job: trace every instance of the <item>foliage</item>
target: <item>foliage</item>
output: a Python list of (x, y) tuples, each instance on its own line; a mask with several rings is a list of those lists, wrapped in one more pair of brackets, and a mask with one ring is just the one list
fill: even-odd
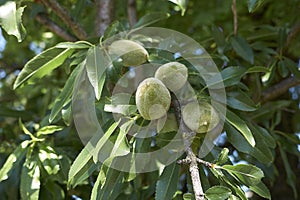
[[(125, 167), (126, 162), (115, 159), (125, 157), (131, 153), (154, 151), (168, 144), (174, 137), (174, 124), (157, 129), (169, 131), (157, 135), (153, 138), (135, 139), (130, 131), (134, 124), (147, 124), (138, 113), (133, 99), (112, 94), (111, 88), (129, 68), (123, 68), (120, 62), (114, 62), (112, 67), (105, 67), (110, 61), (102, 42), (114, 35), (130, 28), (125, 9), (125, 1), (115, 1), (115, 19), (100, 38), (94, 35), (94, 27), (95, 9), (94, 2), (88, 0), (68, 1), (58, 1), (83, 28), (88, 34), (87, 39), (74, 42), (66, 41), (48, 30), (47, 27), (34, 22), (40, 15), (45, 13), (59, 25), (75, 35), (53, 12), (48, 12), (42, 1), (0, 1), (0, 22), (2, 33), (7, 43), (4, 49), (0, 49), (0, 167), (0, 191), (3, 199), (68, 199), (77, 197), (84, 199), (195, 199), (188, 167), (174, 162), (167, 165), (161, 165), (158, 170), (145, 173), (131, 173), (116, 170), (113, 166)], [(298, 199), (299, 171), (299, 134), (300, 128), (299, 91), (299, 23), (300, 17), (296, 14), (300, 4), (298, 0), (279, 1), (259, 0), (238, 1), (236, 7), (238, 15), (238, 35), (233, 34), (234, 27), (231, 10), (232, 1), (202, 1), (192, 0), (148, 1), (136, 0), (139, 19), (132, 28), (158, 26), (176, 30), (188, 35), (204, 46), (219, 68), (223, 83), (226, 90), (227, 108), (224, 127), (212, 151), (202, 159), (211, 163), (210, 167), (198, 165), (205, 198), (210, 200), (217, 199), (247, 199), (250, 195), (254, 199), (264, 198), (289, 199)], [(98, 122), (103, 129), (103, 136), (91, 137), (89, 142), (96, 145), (92, 151), (88, 144), (83, 145), (81, 139), (77, 134), (73, 118), (72, 95), (77, 92), (78, 82), (86, 89), (93, 91), (93, 96), (83, 99), (87, 102), (92, 102)], [(197, 92), (209, 99), (208, 87), (216, 87), (219, 83), (217, 77), (213, 77), (205, 83), (194, 69), (189, 67), (188, 81)], [(149, 53), (149, 63), (162, 63), (169, 61), (183, 61), (163, 51), (147, 49)], [(286, 88), (284, 92), (274, 98), (266, 98), (267, 94), (278, 89), (273, 86), (283, 81), (296, 79), (296, 83)], [(196, 137), (192, 147), (197, 150), (202, 138)], [(114, 116), (122, 116), (128, 121), (115, 120)], [(98, 158), (105, 154), (104, 163), (99, 162)]]

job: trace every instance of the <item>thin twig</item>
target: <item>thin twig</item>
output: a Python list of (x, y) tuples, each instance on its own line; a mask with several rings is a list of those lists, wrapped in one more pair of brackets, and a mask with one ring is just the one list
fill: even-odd
[(180, 102), (179, 102), (174, 94), (172, 94), (172, 104), (174, 108), (175, 112), (176, 119), (178, 123), (181, 130), (183, 139), (184, 141), (185, 149), (187, 156), (185, 160), (188, 161), (189, 165), (189, 169), (191, 177), (194, 192), (195, 198), (197, 200), (204, 200), (204, 194), (203, 189), (201, 183), (198, 166), (197, 159), (196, 155), (193, 152), (191, 146), (192, 141), (195, 136), (195, 133), (193, 132), (183, 123), (181, 115), (181, 107)]
[(281, 95), (288, 91), (288, 89), (292, 87), (300, 84), (300, 80), (293, 76), (285, 79), (269, 88), (267, 90), (263, 91), (262, 95), (261, 100), (262, 103), (275, 99)]
[(127, 8), (128, 18), (130, 26), (131, 27), (133, 27), (134, 23), (135, 25), (137, 21), (137, 15), (136, 4), (136, 0), (128, 0), (127, 3)]
[(87, 34), (80, 24), (75, 21), (64, 7), (59, 4), (56, 0), (41, 0), (43, 4), (47, 7), (51, 8), (52, 11), (61, 18), (64, 23), (73, 31), (77, 38), (78, 38), (81, 40), (83, 40), (87, 38)]
[(37, 15), (36, 16), (36, 20), (40, 23), (42, 24), (47, 28), (54, 33), (67, 41), (76, 41), (76, 38), (67, 32), (62, 28), (48, 18), (47, 15), (40, 13)]
[(95, 1), (96, 7), (96, 12), (95, 29), (95, 33), (98, 37), (104, 34), (104, 33), (106, 29), (112, 21), (113, 11), (113, 0), (97, 0)]
[(236, 0), (232, 0), (232, 6), (231, 6), (233, 14), (234, 26), (234, 34), (236, 37), (238, 30), (238, 18), (236, 4)]

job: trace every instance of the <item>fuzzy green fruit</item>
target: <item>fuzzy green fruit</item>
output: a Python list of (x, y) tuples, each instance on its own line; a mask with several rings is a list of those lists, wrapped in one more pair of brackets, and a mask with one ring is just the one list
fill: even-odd
[(129, 40), (116, 40), (118, 41), (114, 41), (108, 48), (110, 56), (111, 55), (115, 55), (121, 58), (122, 60), (122, 64), (127, 67), (132, 66), (136, 66), (140, 65), (144, 63), (148, 60), (148, 53), (144, 47), (137, 43), (133, 41)]
[(162, 117), (166, 114), (169, 109), (171, 101), (171, 97), (169, 92), (165, 85), (159, 80), (155, 78), (148, 78), (144, 80), (143, 80), (139, 85), (136, 92), (136, 105), (139, 112), (144, 119), (151, 120), (158, 119)]
[(183, 87), (187, 80), (188, 76), (188, 71), (186, 66), (178, 62), (171, 62), (163, 65), (158, 68), (155, 74), (155, 78), (156, 78), (160, 80), (173, 92), (178, 90)]
[(199, 133), (206, 133), (210, 131), (218, 125), (220, 119), (216, 111), (215, 110), (209, 103), (205, 102), (192, 102), (190, 103), (189, 103), (185, 106), (184, 107), (182, 111), (182, 116), (183, 120), (187, 127), (191, 129), (193, 131)]

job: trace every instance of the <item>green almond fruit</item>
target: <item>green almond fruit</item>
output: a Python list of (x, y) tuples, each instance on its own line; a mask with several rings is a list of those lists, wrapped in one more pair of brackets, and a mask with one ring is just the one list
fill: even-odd
[(122, 60), (122, 64), (127, 67), (132, 66), (137, 66), (147, 62), (149, 56), (147, 51), (143, 46), (136, 42), (129, 40), (117, 40), (112, 43), (108, 48), (109, 53), (110, 55), (114, 55), (120, 57)]
[(144, 119), (151, 120), (159, 119), (165, 115), (169, 109), (171, 101), (171, 98), (169, 90), (166, 87), (161, 81), (155, 78), (146, 78), (148, 79), (143, 80), (139, 85), (136, 92), (136, 105), (139, 112)]
[(188, 70), (186, 66), (185, 65), (178, 62), (171, 62), (163, 65), (158, 68), (155, 74), (155, 78), (156, 78), (162, 81), (170, 90), (174, 92), (182, 88), (186, 82), (188, 77)]
[(216, 111), (209, 103), (205, 102), (191, 102), (184, 106), (184, 107), (182, 111), (182, 117), (184, 122), (188, 128), (189, 128), (193, 131), (199, 133), (206, 133), (210, 131), (217, 126), (220, 120), (218, 113)]

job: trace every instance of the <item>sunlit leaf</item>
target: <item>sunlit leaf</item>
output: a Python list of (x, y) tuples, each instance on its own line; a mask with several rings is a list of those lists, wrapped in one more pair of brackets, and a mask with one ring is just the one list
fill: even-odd
[(248, 0), (248, 10), (250, 13), (255, 11), (256, 10), (261, 7), (261, 6), (264, 2), (266, 0)]
[(247, 186), (252, 186), (258, 184), (264, 176), (264, 174), (262, 170), (253, 165), (247, 164), (239, 164), (235, 165), (224, 165), (221, 167), (240, 181)]
[(181, 12), (182, 17), (185, 13), (187, 5), (187, 0), (168, 0), (171, 2), (175, 4), (179, 7), (181, 11)]
[(26, 31), (22, 23), (22, 15), (25, 7), (23, 7), (17, 8), (16, 3), (15, 1), (7, 1), (4, 5), (0, 6), (0, 24), (5, 31), (10, 35), (14, 35), (18, 40), (20, 42), (24, 39), (26, 32)]
[(27, 147), (30, 143), (30, 141), (27, 141), (27, 140), (23, 142), (14, 150), (14, 152), (10, 154), (6, 161), (0, 170), (0, 182), (7, 179), (9, 176), (11, 172), (14, 168), (18, 166), (18, 165), (25, 155), (26, 153), (26, 149)]
[(116, 105), (106, 104), (104, 108), (104, 111), (109, 112), (115, 113), (122, 114), (126, 116), (128, 116), (136, 112), (137, 110), (136, 106), (134, 105)]
[(231, 111), (227, 109), (226, 114), (226, 120), (240, 132), (245, 138), (250, 145), (254, 147), (255, 145), (255, 140), (251, 132), (251, 131), (245, 122), (234, 113)]
[(40, 78), (48, 74), (53, 70), (58, 67), (71, 55), (74, 50), (72, 49), (59, 49), (55, 47), (53, 47), (44, 51), (36, 56), (26, 63), (26, 64), (18, 76), (14, 84), (14, 89), (18, 88), (18, 87), (32, 78)]
[(71, 49), (83, 49), (90, 48), (92, 45), (89, 43), (85, 41), (79, 41), (75, 42), (63, 42), (59, 43), (56, 45), (55, 46), (56, 48)]
[(55, 132), (60, 131), (65, 127), (53, 125), (49, 125), (49, 126), (42, 127), (42, 128), (38, 130), (37, 135), (38, 136), (42, 135), (46, 135), (53, 134)]
[(31, 159), (27, 158), (23, 166), (21, 174), (20, 191), (21, 199), (36, 200), (40, 199), (39, 198), (40, 188), (41, 183), (40, 182), (40, 170), (38, 165), (36, 161)]
[(94, 89), (95, 95), (97, 100), (99, 100), (101, 95), (104, 84), (105, 78), (105, 71), (108, 66), (110, 61), (103, 49), (102, 49), (98, 46), (94, 46), (89, 49), (86, 59), (86, 67), (88, 78)]
[(75, 81), (78, 75), (80, 75), (83, 69), (83, 64), (82, 64), (78, 66), (77, 66), (71, 74), (65, 84), (62, 90), (59, 95), (55, 100), (49, 118), (49, 122), (51, 123), (56, 117), (63, 108), (65, 106), (71, 101), (71, 98), (73, 91)]

